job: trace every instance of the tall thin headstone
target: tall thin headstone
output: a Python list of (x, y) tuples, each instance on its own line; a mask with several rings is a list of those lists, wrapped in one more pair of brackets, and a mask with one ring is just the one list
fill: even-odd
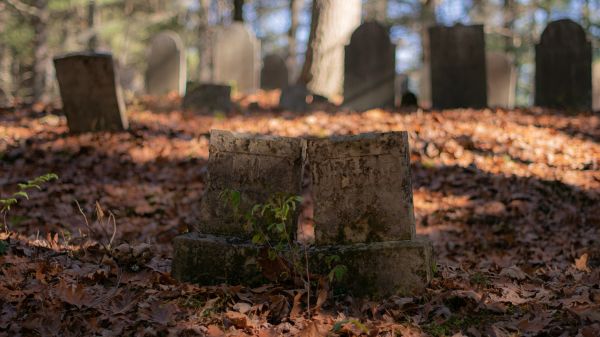
[(70, 132), (119, 131), (126, 129), (128, 124), (125, 114), (125, 107), (111, 54), (99, 53), (75, 53), (55, 58), (54, 63), (64, 109)]
[(391, 43), (387, 29), (377, 22), (373, 21), (364, 23), (357, 28), (352, 35), (349, 43), (345, 48), (344, 81), (344, 106), (357, 110), (365, 110), (384, 107), (393, 107), (395, 98), (395, 45)]
[(148, 66), (146, 72), (146, 90), (148, 94), (155, 95), (163, 95), (172, 92), (177, 92), (181, 97), (185, 93), (186, 77), (186, 69), (185, 50), (184, 45), (179, 35), (174, 32), (167, 31), (157, 34), (151, 41), (148, 53)]
[(248, 28), (242, 22), (235, 22), (228, 26), (218, 27), (216, 31), (212, 53), (212, 81), (216, 83), (231, 85), (235, 90), (246, 93), (250, 93), (255, 91), (259, 88), (260, 80), (260, 42)]
[(429, 28), (431, 63), (430, 67), (432, 106), (441, 109), (466, 107), (477, 108), (485, 107), (487, 103), (485, 45), (483, 25), (456, 25), (451, 27), (437, 26)]
[(535, 104), (539, 106), (559, 108), (590, 109), (592, 105), (592, 53), (591, 42), (587, 39), (586, 34), (582, 27), (571, 20), (565, 19), (549, 23), (541, 35), (540, 43), (536, 45)]
[(487, 83), (488, 106), (493, 107), (512, 108), (514, 104), (516, 89), (516, 69), (511, 58), (507, 54), (499, 52), (491, 52), (486, 53)]
[(289, 84), (289, 73), (287, 65), (284, 59), (280, 55), (276, 54), (268, 54), (263, 60), (263, 66), (261, 72), (261, 88), (266, 90), (275, 89), (281, 89), (287, 87)]

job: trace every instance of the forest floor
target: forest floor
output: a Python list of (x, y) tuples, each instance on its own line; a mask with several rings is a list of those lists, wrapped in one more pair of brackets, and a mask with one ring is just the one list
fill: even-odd
[[(398, 112), (373, 110), (362, 113), (338, 112), (331, 108), (300, 114), (259, 109), (231, 115), (200, 116), (173, 110), (178, 101), (146, 99), (130, 106), (128, 132), (69, 135), (64, 117), (51, 111), (37, 112), (32, 109), (0, 110), (0, 196), (6, 197), (17, 190), (17, 184), (51, 171), (61, 178), (47, 184), (39, 191), (29, 191), (29, 200), (22, 199), (7, 215), (8, 230), (0, 235), (0, 336), (282, 336), (425, 336), (572, 336), (591, 337), (600, 336), (600, 115), (570, 114), (545, 110), (462, 110)], [(409, 130), (417, 233), (433, 240), (437, 265), (436, 277), (422, 296), (394, 297), (378, 301), (330, 295), (319, 310), (306, 311), (306, 296), (295, 296), (303, 290), (270, 284), (252, 289), (241, 286), (201, 286), (176, 282), (170, 275), (173, 237), (186, 231), (200, 202), (205, 181), (210, 128), (291, 136), (349, 134), (373, 131)]]

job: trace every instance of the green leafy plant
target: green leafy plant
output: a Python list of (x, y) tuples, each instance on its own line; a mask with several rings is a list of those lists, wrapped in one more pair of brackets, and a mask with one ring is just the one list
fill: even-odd
[(26, 199), (27, 201), (29, 197), (28, 191), (36, 189), (41, 190), (43, 185), (53, 180), (58, 180), (58, 175), (52, 173), (48, 173), (37, 177), (24, 183), (18, 183), (18, 190), (9, 197), (5, 198), (0, 198), (0, 214), (2, 214), (4, 229), (8, 230), (7, 220), (7, 216), (11, 208), (19, 204), (20, 200)]

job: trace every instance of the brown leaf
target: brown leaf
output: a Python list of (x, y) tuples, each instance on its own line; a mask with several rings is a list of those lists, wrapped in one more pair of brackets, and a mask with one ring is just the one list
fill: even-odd
[(587, 273), (591, 272), (590, 268), (588, 266), (588, 258), (589, 258), (587, 253), (582, 254), (579, 258), (575, 260), (575, 268), (580, 271), (587, 272)]
[(301, 330), (298, 336), (301, 337), (323, 337), (327, 335), (327, 331), (321, 331), (323, 330), (320, 325), (317, 321), (314, 320), (309, 322), (307, 326), (303, 329)]

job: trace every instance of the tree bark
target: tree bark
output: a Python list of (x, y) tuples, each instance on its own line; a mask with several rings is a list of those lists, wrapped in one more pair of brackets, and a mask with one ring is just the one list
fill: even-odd
[(343, 86), (344, 54), (344, 49), (353, 31), (360, 25), (361, 15), (361, 0), (313, 0), (311, 27), (305, 59), (299, 82), (305, 83), (312, 92), (331, 98), (342, 94)]
[(88, 50), (92, 52), (96, 50), (98, 42), (97, 39), (95, 23), (96, 9), (96, 0), (88, 0), (88, 27), (90, 34), (88, 41)]
[(195, 74), (190, 74), (192, 75), (190, 79), (194, 80), (198, 79), (203, 82), (208, 82), (212, 80), (212, 66), (210, 50), (211, 42), (210, 29), (209, 22), (210, 0), (200, 0), (199, 3), (200, 6), (199, 11), (199, 23), (198, 30), (199, 36), (197, 48), (198, 48), (199, 59), (198, 70)]
[(244, 22), (243, 13), (244, 0), (234, 0), (233, 17), (233, 21), (235, 21)]
[(50, 57), (48, 47), (48, 23), (49, 19), (48, 0), (35, 0), (35, 6), (37, 9), (37, 15), (31, 16), (34, 33), (34, 44), (33, 89), (33, 102), (47, 102), (49, 97), (49, 85), (51, 81), (50, 70)]
[(428, 28), (435, 25), (437, 21), (435, 14), (436, 4), (435, 0), (421, 0), (420, 19), (420, 30), (422, 50), (422, 64), (420, 77), (419, 94), (420, 105), (424, 107), (431, 107), (431, 102), (430, 51)]
[(298, 68), (297, 55), (297, 40), (296, 36), (299, 23), (299, 17), (302, 6), (305, 0), (290, 0), (289, 6), (290, 14), (290, 26), (287, 37), (288, 43), (288, 47), (287, 64), (288, 68), (293, 76), (296, 76)]

